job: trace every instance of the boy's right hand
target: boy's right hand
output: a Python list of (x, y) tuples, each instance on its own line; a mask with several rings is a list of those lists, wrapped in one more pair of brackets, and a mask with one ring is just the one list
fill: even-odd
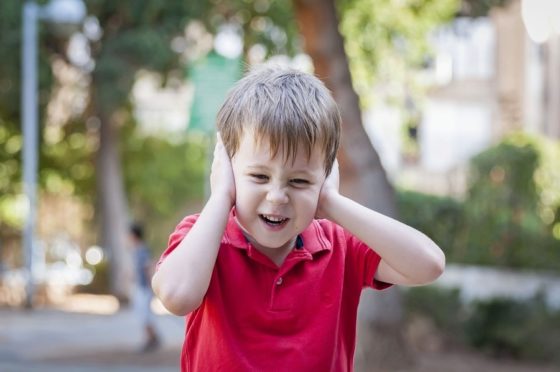
[(210, 180), (211, 184), (211, 196), (226, 196), (229, 200), (232, 207), (235, 202), (235, 197), (236, 193), (235, 188), (235, 183), (231, 161), (218, 131), (216, 145), (214, 151)]
[(331, 211), (333, 209), (329, 207), (330, 203), (334, 197), (339, 196), (339, 182), (340, 178), (338, 160), (335, 159), (332, 168), (331, 172), (328, 177), (324, 180), (320, 193), (315, 218), (320, 219), (332, 219)]

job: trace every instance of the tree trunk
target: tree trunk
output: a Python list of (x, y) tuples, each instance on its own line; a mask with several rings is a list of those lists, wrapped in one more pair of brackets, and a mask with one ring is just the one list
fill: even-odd
[(127, 250), (128, 220), (127, 204), (121, 167), (120, 157), (118, 151), (118, 131), (112, 115), (103, 112), (98, 106), (94, 112), (100, 120), (99, 133), (99, 145), (97, 153), (96, 175), (97, 179), (96, 185), (97, 189), (97, 204), (99, 208), (98, 214), (101, 230), (101, 243), (107, 253), (110, 267), (109, 278), (111, 292), (118, 298), (120, 303), (128, 304), (132, 281), (132, 262)]
[[(342, 133), (341, 148), (338, 155), (341, 179), (341, 192), (364, 205), (386, 215), (395, 216), (396, 210), (393, 189), (388, 181), (378, 155), (374, 149), (363, 127), (358, 97), (353, 88), (342, 36), (338, 29), (338, 20), (334, 0), (294, 0), (295, 15), (304, 41), (306, 51), (312, 58), (316, 75), (324, 81), (327, 87), (331, 90), (340, 110), (342, 119)], [(402, 305), (400, 293), (395, 287), (381, 292), (364, 291), (360, 303), (358, 323), (358, 336), (355, 363), (356, 371), (371, 371), (401, 368), (410, 364), (411, 359), (402, 334)]]

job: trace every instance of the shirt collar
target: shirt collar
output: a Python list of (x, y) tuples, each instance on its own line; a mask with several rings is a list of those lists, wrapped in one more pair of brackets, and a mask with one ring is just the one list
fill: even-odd
[[(298, 236), (296, 240), (296, 249), (301, 249), (308, 252), (313, 255), (324, 250), (332, 250), (332, 245), (330, 241), (326, 236), (318, 221), (314, 219), (309, 226), (301, 233)], [(244, 235), (242, 230), (237, 223), (235, 217), (235, 208), (232, 208), (229, 217), (225, 233), (222, 239), (222, 243), (234, 246), (234, 247), (247, 250), (249, 247), (249, 243)]]

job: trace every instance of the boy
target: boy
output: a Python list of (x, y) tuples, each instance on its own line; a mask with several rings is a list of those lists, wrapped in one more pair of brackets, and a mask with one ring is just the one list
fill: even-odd
[(295, 70), (266, 67), (251, 72), (231, 90), (217, 117), (218, 136), (211, 173), (211, 195), (200, 215), (186, 216), (170, 237), (168, 249), (162, 255), (153, 282), (154, 291), (168, 310), (177, 315), (188, 315), (181, 362), (181, 371), (352, 371), (358, 301), (363, 287), (382, 289), (392, 284), (417, 285), (432, 282), (442, 273), (445, 263), (443, 252), (428, 238), (414, 229), (366, 208), (338, 193), (338, 166), (335, 159), (340, 137), (340, 119), (337, 107), (329, 92), (317, 78)]

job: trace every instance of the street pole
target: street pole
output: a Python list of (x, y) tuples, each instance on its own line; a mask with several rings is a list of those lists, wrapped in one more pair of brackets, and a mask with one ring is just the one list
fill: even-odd
[(22, 244), (26, 277), (25, 290), (26, 294), (25, 307), (33, 308), (34, 286), (34, 257), (36, 242), (37, 194), (39, 139), (38, 104), (38, 34), (37, 30), (39, 19), (47, 21), (69, 25), (79, 25), (85, 17), (86, 9), (82, 0), (50, 0), (48, 4), (39, 7), (34, 0), (26, 0), (23, 5), (22, 18), (21, 89), (21, 111), (23, 140), (22, 159), (23, 169), (22, 173), (23, 189), (26, 204), (24, 228), (22, 234)]
[(35, 235), (37, 196), (38, 146), (38, 93), (37, 72), (38, 68), (37, 45), (37, 29), (39, 8), (34, 1), (26, 1), (23, 6), (22, 19), (23, 30), (22, 57), (22, 77), (21, 106), (23, 141), (22, 159), (23, 167), (23, 187), (27, 206), (22, 240), (26, 273), (26, 299), (25, 306), (30, 309), (33, 305), (34, 286), (33, 269), (33, 261), (35, 241)]
[(33, 304), (34, 286), (33, 279), (33, 260), (35, 241), (35, 235), (37, 194), (38, 148), (38, 96), (37, 69), (38, 62), (37, 53), (37, 40), (38, 6), (32, 1), (26, 1), (23, 8), (22, 78), (21, 108), (22, 114), (23, 149), (22, 153), (23, 171), (23, 185), (27, 206), (23, 236), (24, 257), (26, 272), (26, 299), (25, 306), (31, 308)]

